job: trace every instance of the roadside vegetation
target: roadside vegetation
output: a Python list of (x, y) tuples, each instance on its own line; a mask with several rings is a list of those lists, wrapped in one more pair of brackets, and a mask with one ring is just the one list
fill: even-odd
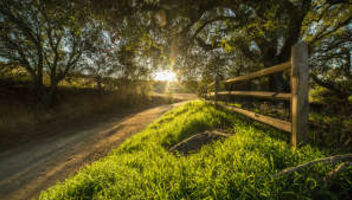
[[(0, 0), (0, 113), (0, 136), (3, 138), (0, 143), (0, 151), (7, 148), (10, 143), (18, 143), (17, 138), (27, 138), (32, 141), (37, 137), (31, 133), (37, 129), (50, 126), (58, 121), (75, 126), (73, 120), (86, 118), (101, 113), (115, 111), (127, 107), (137, 107), (141, 105), (160, 103), (172, 103), (174, 99), (161, 95), (157, 96), (152, 94), (154, 90), (158, 91), (157, 84), (165, 88), (166, 82), (157, 83), (152, 78), (153, 73), (160, 67), (148, 66), (144, 63), (150, 58), (146, 48), (141, 42), (142, 32), (130, 38), (125, 35), (130, 27), (122, 27), (118, 30), (109, 25), (101, 15), (94, 12), (91, 2), (19, 0)], [(122, 43), (118, 35), (124, 38)]]
[[(120, 85), (121, 80), (115, 79), (104, 80), (98, 89), (94, 78), (86, 75), (77, 73), (72, 75), (60, 82), (56, 91), (55, 104), (49, 106), (46, 104), (38, 103), (31, 87), (30, 77), (17, 69), (6, 73), (0, 76), (0, 110), (2, 114), (0, 117), (0, 151), (4, 151), (29, 141), (33, 141), (41, 137), (45, 137), (45, 134), (49, 135), (59, 127), (68, 126), (75, 126), (82, 121), (102, 121), (101, 115), (108, 114), (112, 115), (118, 113), (124, 112), (126, 108), (133, 110), (164, 104), (181, 101), (183, 99), (164, 93), (154, 93), (154, 90), (158, 91), (156, 86), (165, 87), (166, 82), (143, 81), (134, 81), (124, 87), (115, 87)], [(44, 90), (49, 90), (49, 80), (44, 75)], [(43, 135), (43, 130), (46, 130)]]
[[(311, 87), (309, 94), (309, 101), (310, 105), (309, 110), (309, 137), (310, 143), (316, 145), (338, 151), (352, 151), (352, 101), (347, 99), (341, 98), (339, 96), (325, 88), (316, 85)], [(288, 121), (291, 121), (290, 104), (282, 101), (267, 100), (243, 97), (238, 97), (220, 96), (219, 99), (222, 103), (240, 108), (246, 109), (254, 112)]]
[[(308, 145), (293, 151), (288, 143), (288, 134), (251, 121), (240, 116), (204, 103), (200, 101), (195, 101), (172, 110), (150, 125), (146, 129), (127, 140), (124, 144), (114, 150), (106, 157), (83, 169), (76, 175), (42, 193), (39, 199), (201, 199), (321, 199), (348, 199), (352, 186), (352, 171), (351, 167), (328, 180), (323, 179), (338, 165), (323, 164), (319, 163), (307, 168), (277, 177), (271, 176), (286, 168), (330, 155), (332, 150)], [(227, 129), (233, 131), (233, 136), (204, 146), (199, 150), (187, 156), (176, 154), (169, 152), (170, 147), (184, 139), (205, 130), (215, 128)]]

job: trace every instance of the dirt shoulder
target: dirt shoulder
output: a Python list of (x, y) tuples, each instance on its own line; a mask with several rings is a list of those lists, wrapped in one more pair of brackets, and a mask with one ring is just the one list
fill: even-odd
[[(144, 100), (144, 102), (134, 103), (126, 102), (121, 104), (113, 95), (110, 95), (99, 97), (95, 94), (90, 97), (85, 96), (86, 98), (81, 106), (79, 102), (72, 103), (67, 106), (44, 111), (42, 107), (28, 109), (29, 107), (18, 109), (17, 117), (24, 115), (24, 118), (29, 117), (31, 115), (37, 115), (36, 119), (27, 119), (32, 122), (23, 124), (20, 119), (14, 118), (9, 110), (6, 110), (6, 104), (13, 108), (16, 103), (5, 102), (0, 108), (1, 113), (5, 114), (0, 119), (0, 154), (13, 149), (20, 148), (24, 145), (46, 139), (49, 137), (61, 135), (60, 137), (65, 136), (67, 128), (74, 129), (78, 131), (83, 129), (94, 128), (98, 123), (102, 123), (112, 118), (124, 116), (132, 113), (136, 113), (147, 108), (151, 108), (160, 105), (174, 103), (186, 100), (194, 99), (195, 95), (187, 93), (174, 93), (170, 94), (162, 93), (156, 93), (151, 95), (149, 99)], [(16, 125), (12, 128), (4, 129), (3, 123), (6, 121)], [(94, 104), (106, 104), (105, 106)], [(87, 103), (87, 101), (92, 101), (92, 103)]]
[(74, 127), (61, 127), (65, 130), (63, 134), (49, 134), (51, 137), (42, 138), (28, 143), (17, 148), (0, 153), (0, 199), (29, 199), (37, 196), (41, 190), (45, 189), (56, 183), (74, 174), (77, 170), (98, 159), (104, 156), (113, 148), (120, 144), (131, 135), (140, 131), (153, 121), (169, 110), (184, 103), (184, 102), (172, 104), (164, 105), (151, 108), (145, 108), (141, 111), (137, 109), (125, 110), (114, 116), (109, 115), (104, 117), (104, 122), (94, 123), (90, 121), (86, 123), (86, 127), (82, 126)]

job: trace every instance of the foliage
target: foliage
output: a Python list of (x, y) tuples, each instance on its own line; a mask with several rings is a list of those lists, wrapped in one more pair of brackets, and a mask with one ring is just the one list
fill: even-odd
[[(20, 48), (15, 48), (16, 61), (31, 72), (36, 79), (41, 79), (42, 63), (53, 76), (53, 84), (59, 81), (65, 72), (73, 69), (70, 63), (64, 60), (70, 60), (70, 53), (73, 61), (84, 54), (81, 48), (72, 48), (74, 43), (83, 44), (95, 54), (107, 55), (91, 45), (106, 46), (118, 61), (120, 68), (126, 79), (148, 79), (151, 69), (168, 67), (178, 71), (182, 81), (188, 82), (201, 81), (202, 84), (211, 82), (215, 74), (220, 74), (224, 78), (241, 75), (286, 61), (290, 58), (291, 46), (300, 40), (310, 44), (312, 52), (312, 76), (316, 82), (337, 92), (343, 91), (348, 96), (350, 92), (350, 85), (348, 77), (351, 72), (346, 61), (351, 46), (346, 44), (350, 39), (344, 34), (350, 31), (352, 5), (349, 1), (307, 0), (289, 1), (285, 0), (255, 1), (238, 1), (234, 2), (225, 0), (186, 1), (140, 0), (136, 1), (120, 0), (84, 1), (78, 0), (67, 2), (41, 1), (27, 0), (25, 4), (15, 1), (7, 9), (19, 16), (20, 21), (4, 17), (2, 33), (9, 39), (9, 31), (21, 35), (21, 44), (26, 49), (32, 49), (22, 53), (29, 61), (22, 59)], [(281, 91), (289, 91), (289, 84), (283, 74), (271, 75), (265, 84), (269, 88)], [(91, 62), (85, 63), (91, 73), (110, 77), (117, 65), (112, 66), (110, 60), (103, 69), (95, 69)], [(90, 37), (88, 33), (96, 28), (105, 32), (96, 37), (107, 35), (109, 42), (104, 44), (88, 44), (99, 40)], [(31, 34), (27, 34), (18, 24), (21, 20), (29, 29)], [(65, 51), (66, 46), (71, 46), (70, 51)], [(36, 39), (30, 35), (42, 35)], [(68, 28), (73, 31), (64, 31), (63, 27)], [(332, 43), (335, 48), (328, 50)], [(9, 12), (4, 9), (3, 16)], [(36, 11), (43, 14), (37, 16)], [(7, 47), (5, 53), (12, 48)], [(345, 40), (344, 45), (339, 41)], [(341, 53), (342, 45), (345, 50)], [(22, 43), (25, 39), (28, 43)], [(56, 52), (56, 46), (60, 49)]]
[(311, 75), (314, 81), (319, 85), (328, 89), (337, 95), (338, 95), (345, 99), (352, 94), (352, 63), (351, 59), (352, 53), (352, 31), (351, 27), (346, 29), (338, 32), (322, 40), (319, 44), (314, 50), (310, 60)]
[(345, 96), (322, 87), (318, 87), (311, 91), (311, 97), (312, 101), (310, 111), (309, 119), (312, 125), (311, 129), (312, 135), (314, 142), (322, 146), (327, 147), (334, 149), (346, 149), (351, 152), (352, 148), (352, 128), (352, 115), (351, 111), (352, 107), (352, 102), (348, 101)]
[(92, 77), (96, 81), (96, 85), (97, 89), (101, 90), (104, 83), (106, 84), (108, 83), (107, 79), (108, 79), (115, 74), (115, 79), (118, 77), (116, 73), (120, 72), (124, 68), (119, 65), (118, 58), (118, 53), (117, 48), (112, 45), (109, 37), (108, 33), (104, 32), (106, 33), (100, 35), (99, 39), (96, 42), (96, 46), (93, 51), (88, 52), (83, 55), (84, 60), (80, 64), (80, 71), (87, 74)]
[(45, 21), (43, 28), (46, 34), (46, 40), (44, 40), (44, 54), (45, 62), (51, 81), (51, 95), (54, 95), (58, 83), (64, 79), (69, 72), (77, 68), (78, 61), (82, 60), (82, 56), (84, 53), (88, 53), (95, 50), (96, 41), (100, 34), (102, 34), (102, 27), (101, 23), (89, 17), (89, 12), (88, 8), (84, 7), (79, 12), (75, 12), (78, 6), (69, 2), (61, 1), (46, 5), (42, 13), (44, 17)]
[[(158, 45), (150, 39), (150, 35), (143, 28), (144, 22), (137, 19), (143, 17), (142, 14), (129, 18), (120, 23), (120, 27), (107, 26), (104, 19), (92, 12), (94, 8), (90, 1), (85, 2), (75, 1), (39, 1), (33, 0), (19, 1), (6, 1), (1, 1), (1, 36), (0, 43), (3, 47), (0, 56), (5, 62), (4, 68), (8, 69), (11, 66), (19, 66), (25, 68), (36, 85), (35, 89), (41, 96), (48, 97), (49, 103), (53, 104), (56, 97), (57, 85), (66, 78), (70, 79), (70, 74), (82, 73), (82, 76), (87, 75), (95, 79), (98, 88), (119, 89), (124, 88), (128, 92), (133, 86), (135, 91), (140, 87), (139, 80), (148, 81), (152, 66), (146, 64), (149, 59), (149, 52), (158, 51)], [(49, 94), (43, 94), (46, 90), (43, 83), (47, 73), (50, 80)]]
[[(274, 174), (283, 169), (326, 156), (328, 152), (307, 145), (297, 150), (292, 150), (287, 142), (287, 138), (285, 134), (269, 128), (264, 131), (262, 125), (248, 121), (241, 117), (199, 102), (192, 102), (170, 111), (140, 133), (130, 138), (121, 146), (111, 152), (109, 156), (92, 164), (74, 176), (42, 193), (39, 199), (308, 199), (317, 198), (322, 195), (328, 195), (332, 198), (347, 198), (351, 190), (352, 167), (340, 174), (332, 181), (324, 185), (323, 178), (334, 166), (324, 166), (320, 164), (282, 177), (272, 178), (269, 174)], [(218, 127), (229, 128), (234, 132), (234, 136), (202, 147), (200, 151), (192, 155), (184, 157), (172, 154), (166, 149), (185, 138), (204, 130)]]
[[(350, 1), (309, 0), (289, 1), (285, 0), (275, 1), (238, 1), (234, 2), (225, 0), (221, 1), (210, 0), (202, 1), (147, 1), (141, 0), (129, 5), (126, 1), (103, 1), (97, 11), (109, 12), (109, 17), (114, 16), (113, 23), (118, 19), (125, 24), (138, 25), (137, 34), (148, 35), (148, 37), (138, 37), (142, 40), (137, 43), (146, 47), (152, 43), (159, 47), (156, 54), (148, 54), (153, 61), (152, 65), (167, 65), (171, 63), (176, 63), (175, 68), (179, 73), (183, 81), (189, 82), (201, 80), (205, 82), (210, 83), (215, 73), (221, 72), (224, 78), (240, 75), (289, 60), (292, 45), (299, 41), (306, 41), (312, 49), (316, 50), (324, 47), (321, 42), (334, 35), (335, 39), (342, 37), (338, 33), (347, 29), (351, 23), (351, 5)], [(287, 92), (289, 85), (281, 73), (269, 77), (269, 88)], [(311, 73), (321, 79), (329, 79), (329, 83), (340, 80), (329, 78), (330, 74)], [(319, 60), (324, 59), (324, 54), (317, 53), (313, 55)], [(320, 68), (331, 68), (330, 63)], [(163, 18), (162, 27), (158, 21)], [(218, 65), (214, 64), (214, 60), (219, 61)], [(133, 12), (123, 12), (129, 9)]]
[(31, 0), (21, 1), (11, 1), (5, 0), (0, 3), (1, 24), (0, 41), (1, 49), (0, 56), (9, 65), (17, 65), (23, 67), (31, 75), (37, 91), (40, 96), (43, 91), (43, 74), (48, 71), (51, 83), (50, 96), (53, 97), (58, 83), (65, 78), (68, 72), (75, 68), (78, 60), (80, 60), (82, 53), (91, 49), (94, 41), (100, 30), (98, 25), (89, 17), (87, 8), (80, 9), (80, 13), (76, 11), (77, 7), (75, 3), (69, 1), (51, 2)]
[(18, 1), (4, 1), (0, 1), (1, 26), (0, 38), (1, 52), (0, 56), (4, 61), (4, 57), (7, 64), (14, 64), (20, 65), (25, 68), (32, 77), (34, 82), (37, 84), (37, 87), (42, 87), (43, 66), (44, 64), (42, 29), (41, 28), (44, 22), (39, 19), (40, 8), (37, 2), (33, 1), (26, 1), (21, 5), (22, 2)]

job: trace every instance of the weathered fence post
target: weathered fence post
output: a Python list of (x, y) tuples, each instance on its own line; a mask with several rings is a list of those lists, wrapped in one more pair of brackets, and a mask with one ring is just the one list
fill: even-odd
[(218, 95), (219, 83), (219, 77), (217, 73), (215, 76), (215, 83), (214, 98), (215, 106), (217, 106)]
[(308, 82), (309, 73), (308, 68), (308, 46), (303, 42), (299, 42), (292, 47), (291, 60), (291, 90), (292, 94), (291, 101), (291, 111), (292, 115), (291, 134), (291, 146), (295, 147), (306, 142), (308, 131), (308, 111), (309, 107), (308, 96), (308, 91), (309, 87)]

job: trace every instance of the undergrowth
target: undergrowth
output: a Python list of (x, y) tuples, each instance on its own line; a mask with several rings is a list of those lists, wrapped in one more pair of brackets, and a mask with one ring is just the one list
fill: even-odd
[[(122, 145), (114, 150), (106, 157), (81, 170), (74, 176), (42, 193), (39, 199), (200, 199), (318, 199), (322, 196), (329, 199), (348, 199), (348, 193), (352, 193), (352, 167), (341, 173), (329, 182), (323, 182), (324, 177), (337, 165), (329, 165), (317, 164), (311, 167), (289, 174), (275, 178), (270, 175), (278, 173), (282, 169), (327, 156), (330, 151), (325, 149), (319, 149), (307, 145), (295, 151), (289, 147), (287, 134), (257, 123), (252, 122), (242, 117), (224, 110), (218, 109), (199, 101), (195, 101), (172, 110), (140, 132), (129, 139)], [(223, 128), (233, 129), (234, 135), (222, 141), (218, 141), (202, 147), (199, 152), (188, 156), (176, 156), (168, 151), (169, 147), (190, 136), (206, 129)]]

